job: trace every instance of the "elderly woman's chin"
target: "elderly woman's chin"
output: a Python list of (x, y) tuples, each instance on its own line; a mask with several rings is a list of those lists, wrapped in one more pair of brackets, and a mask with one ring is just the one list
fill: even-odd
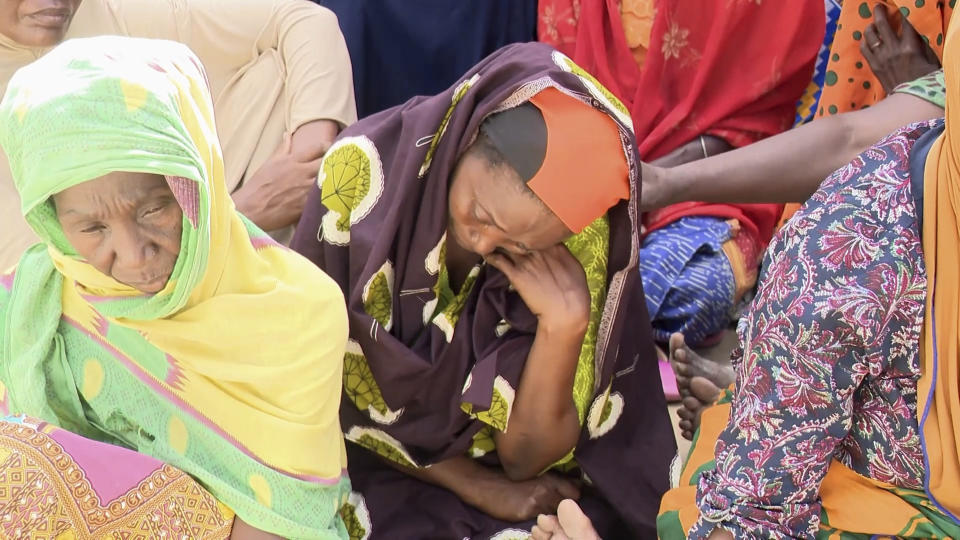
[(159, 277), (151, 278), (147, 278), (146, 280), (134, 282), (130, 281), (122, 281), (124, 284), (134, 288), (143, 293), (148, 294), (155, 294), (163, 290), (172, 272), (168, 271), (163, 273)]
[(145, 294), (156, 294), (164, 289), (172, 274), (176, 263), (176, 255), (172, 253), (160, 253), (154, 261), (146, 263), (145, 267), (135, 271), (124, 272), (116, 271), (111, 272), (107, 269), (99, 268), (101, 272), (109, 273), (116, 281), (133, 288)]

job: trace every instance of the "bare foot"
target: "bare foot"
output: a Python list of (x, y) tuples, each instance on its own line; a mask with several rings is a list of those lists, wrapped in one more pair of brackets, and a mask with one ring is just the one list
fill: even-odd
[(687, 346), (683, 335), (675, 332), (669, 339), (669, 354), (670, 362), (676, 376), (678, 390), (682, 399), (691, 396), (690, 384), (693, 378), (702, 377), (707, 379), (719, 388), (726, 388), (735, 381), (735, 374), (732, 368), (717, 363), (697, 354)]
[(694, 434), (699, 427), (702, 410), (713, 403), (719, 396), (721, 389), (728, 387), (735, 381), (735, 373), (731, 367), (722, 365), (698, 355), (687, 346), (683, 334), (676, 333), (671, 336), (669, 343), (670, 362), (676, 376), (678, 391), (681, 397), (682, 407), (676, 412), (680, 419), (679, 426), (683, 437), (688, 440), (692, 440)]
[(531, 533), (533, 540), (600, 540), (598, 535), (590, 520), (573, 500), (567, 499), (558, 504), (557, 516), (539, 515), (536, 526), (532, 529)]
[(694, 434), (699, 427), (702, 411), (714, 403), (720, 394), (721, 388), (705, 377), (696, 376), (689, 380), (689, 395), (682, 400), (682, 407), (676, 412), (680, 420), (679, 425), (682, 437), (688, 440), (692, 440)]

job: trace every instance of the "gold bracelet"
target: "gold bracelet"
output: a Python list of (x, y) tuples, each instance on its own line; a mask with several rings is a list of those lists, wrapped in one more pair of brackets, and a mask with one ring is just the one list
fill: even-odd
[(708, 158), (709, 156), (706, 146), (704, 138), (703, 135), (699, 136), (700, 143), (704, 158)]

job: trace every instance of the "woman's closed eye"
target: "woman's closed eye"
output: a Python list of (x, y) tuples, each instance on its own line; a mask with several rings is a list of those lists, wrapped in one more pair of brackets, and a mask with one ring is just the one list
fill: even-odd
[(86, 234), (93, 234), (101, 232), (106, 229), (105, 225), (98, 223), (86, 225), (80, 228), (80, 232)]
[(486, 226), (488, 222), (480, 211), (478, 205), (474, 203), (472, 210), (472, 216), (475, 221), (482, 226)]
[(156, 206), (143, 211), (142, 214), (143, 217), (149, 217), (157, 214), (163, 211), (165, 207), (161, 206)]
[(503, 230), (496, 222), (487, 210), (483, 208), (478, 204), (474, 203), (473, 210), (474, 217), (483, 227), (493, 227), (499, 230)]
[(160, 214), (169, 208), (173, 202), (173, 201), (164, 200), (164, 201), (157, 202), (146, 207), (141, 213), (141, 217), (154, 217)]

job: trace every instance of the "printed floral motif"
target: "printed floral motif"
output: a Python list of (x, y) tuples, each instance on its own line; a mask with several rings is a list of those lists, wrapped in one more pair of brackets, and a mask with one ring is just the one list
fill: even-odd
[(336, 245), (345, 245), (349, 243), (350, 226), (362, 220), (373, 208), (379, 200), (383, 190), (383, 175), (381, 161), (373, 143), (364, 136), (341, 138), (329, 149), (323, 160), (318, 176), (318, 182), (322, 195), (322, 202), (329, 211), (324, 218), (321, 231), (323, 238)]
[(665, 60), (670, 58), (679, 59), (681, 52), (688, 44), (689, 29), (681, 28), (676, 22), (671, 22), (667, 31), (664, 35), (663, 39), (662, 50)]
[(575, 42), (581, 7), (581, 0), (548, 0), (539, 3), (538, 26), (538, 35), (541, 41), (548, 43), (555, 48), (563, 50), (565, 46), (570, 46)]
[(432, 163), (433, 157), (443, 136), (446, 132), (450, 120), (458, 104), (471, 88), (480, 78), (480, 74), (475, 74), (469, 79), (465, 80), (458, 85), (454, 92), (451, 100), (451, 104), (445, 114), (436, 132), (432, 138), (431, 143), (420, 170), (418, 174), (418, 178), (423, 178), (429, 170)]
[(345, 433), (345, 438), (372, 452), (403, 466), (411, 468), (418, 468), (417, 464), (408, 453), (402, 444), (390, 435), (378, 429), (355, 426)]
[(377, 272), (373, 274), (364, 288), (362, 298), (365, 311), (382, 326), (388, 331), (391, 329), (393, 321), (393, 297), (394, 275), (393, 265), (388, 259)]
[(386, 425), (393, 424), (403, 412), (402, 408), (396, 411), (391, 410), (384, 400), (379, 386), (369, 367), (367, 360), (358, 342), (351, 339), (347, 342), (344, 358), (343, 381), (345, 395), (356, 405), (359, 410), (367, 412), (372, 420), (380, 424)]
[(591, 439), (595, 439), (604, 435), (612, 429), (616, 424), (623, 412), (625, 402), (622, 395), (618, 392), (614, 392), (611, 394), (608, 387), (608, 391), (597, 397), (590, 409), (587, 424), (589, 434)]
[(361, 494), (357, 492), (351, 492), (347, 502), (342, 505), (339, 512), (347, 531), (350, 540), (366, 540), (370, 537), (372, 526), (368, 509), (367, 509), (365, 500)]
[(901, 129), (832, 175), (770, 245), (756, 299), (739, 329), (742, 347), (732, 356), (738, 379), (729, 421), (716, 446), (716, 469), (702, 473), (697, 487), (701, 519), (690, 531), (689, 538), (706, 538), (718, 523), (738, 537), (814, 537), (820, 524), (821, 506), (818, 495), (821, 481), (834, 458), (859, 474), (900, 488), (923, 489), (924, 470), (916, 410), (920, 334), (922, 329), (926, 291), (926, 276), (909, 174), (909, 152), (914, 142), (932, 125), (924, 123)]
[[(467, 413), (497, 430), (503, 432), (507, 430), (510, 415), (515, 395), (515, 390), (506, 379), (501, 376), (496, 376), (492, 390), (491, 405), (485, 410), (475, 411), (473, 405), (469, 403), (462, 403), (461, 408)], [(477, 442), (476, 436), (474, 441)]]

